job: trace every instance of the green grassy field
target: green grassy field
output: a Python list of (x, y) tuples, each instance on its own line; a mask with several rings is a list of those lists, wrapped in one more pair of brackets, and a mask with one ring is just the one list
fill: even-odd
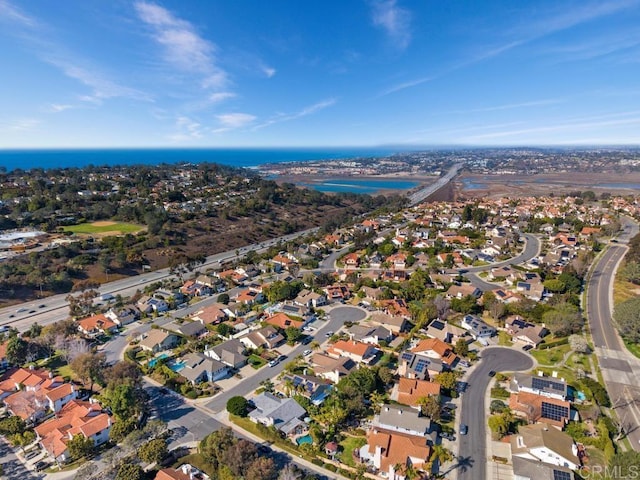
[(64, 231), (79, 234), (101, 234), (110, 233), (117, 234), (134, 233), (143, 230), (145, 227), (136, 224), (117, 222), (96, 222), (92, 223), (84, 223), (77, 225), (63, 227)]

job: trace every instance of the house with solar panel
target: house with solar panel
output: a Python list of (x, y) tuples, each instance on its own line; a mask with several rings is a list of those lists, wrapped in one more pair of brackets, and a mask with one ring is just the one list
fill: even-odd
[(480, 317), (468, 314), (462, 318), (461, 326), (470, 333), (474, 340), (487, 340), (498, 333), (495, 328), (486, 324)]
[(568, 399), (568, 388), (564, 379), (558, 379), (554, 377), (536, 376), (524, 374), (515, 374), (510, 384), (512, 393), (509, 399), (509, 405), (513, 413), (524, 418), (530, 423), (544, 422), (562, 430), (569, 420), (578, 420), (577, 412), (571, 410), (571, 404)]
[(428, 380), (445, 370), (442, 360), (428, 357), (407, 350), (401, 353), (398, 364), (398, 374), (403, 377), (420, 380)]
[(283, 376), (281, 383), (276, 386), (276, 390), (283, 393), (288, 396), (296, 394), (300, 395), (308, 399), (313, 404), (317, 406), (321, 405), (333, 389), (333, 386), (330, 381), (313, 375), (288, 374)]
[(515, 480), (574, 480), (575, 476), (570, 468), (545, 463), (527, 458), (513, 456), (512, 461), (513, 471)]
[(546, 327), (527, 322), (519, 316), (510, 316), (505, 322), (505, 327), (506, 331), (512, 338), (512, 342), (517, 342), (534, 347), (538, 346), (549, 332)]

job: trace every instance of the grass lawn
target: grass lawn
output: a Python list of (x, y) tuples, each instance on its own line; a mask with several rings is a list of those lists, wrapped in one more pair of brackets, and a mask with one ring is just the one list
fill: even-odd
[(564, 355), (571, 350), (570, 345), (559, 345), (559, 346), (547, 349), (538, 350), (536, 349), (530, 351), (529, 353), (534, 356), (540, 365), (549, 365), (551, 366), (556, 365), (562, 360)]
[(553, 371), (557, 372), (558, 378), (564, 378), (567, 383), (570, 384), (576, 385), (577, 381), (575, 373), (572, 368), (562, 367), (536, 367), (535, 371), (532, 373), (537, 374), (536, 371), (541, 371), (547, 376), (551, 376)]
[[(614, 292), (613, 290), (614, 305), (638, 296), (638, 286), (630, 282), (623, 280), (621, 275), (619, 274), (615, 276), (614, 285)], [(622, 264), (618, 272), (619, 272), (623, 266)]]
[(625, 341), (625, 345), (628, 351), (638, 358), (640, 358), (640, 345), (632, 343)]
[(248, 362), (254, 369), (258, 369), (260, 368), (266, 364), (266, 360), (263, 359), (257, 355), (253, 354), (248, 358)]
[(343, 463), (355, 468), (356, 465), (353, 459), (352, 452), (366, 444), (366, 437), (353, 437), (349, 436), (342, 440), (339, 444), (343, 449), (340, 454), (340, 458)]
[[(261, 438), (265, 438), (258, 429), (256, 424), (249, 419), (240, 417), (233, 415), (228, 415), (231, 421), (245, 430)], [(279, 439), (272, 443), (276, 445), (280, 448), (296, 456), (303, 456), (310, 461), (314, 458), (306, 455), (289, 441), (283, 439)]]
[(498, 334), (498, 344), (501, 346), (512, 346), (513, 342), (511, 341), (511, 337), (507, 332), (503, 331), (499, 331)]
[(135, 233), (145, 229), (146, 227), (139, 225), (129, 223), (117, 222), (93, 222), (91, 223), (84, 223), (77, 225), (67, 226), (63, 227), (63, 231), (78, 234), (101, 234), (110, 233), (115, 235), (129, 233)]
[(587, 373), (591, 373), (591, 365), (588, 356), (578, 353), (573, 353), (567, 360), (566, 365), (574, 369), (580, 368)]

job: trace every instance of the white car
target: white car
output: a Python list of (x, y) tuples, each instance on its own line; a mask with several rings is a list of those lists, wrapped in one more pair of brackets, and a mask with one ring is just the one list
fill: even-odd
[(279, 363), (279, 359), (275, 359), (275, 360), (270, 361), (268, 364), (269, 367), (274, 367)]
[(303, 356), (307, 356), (311, 354), (312, 352), (312, 351), (308, 349), (303, 352)]

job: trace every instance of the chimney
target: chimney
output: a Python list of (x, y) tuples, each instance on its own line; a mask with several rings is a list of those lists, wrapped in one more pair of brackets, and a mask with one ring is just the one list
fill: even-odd
[(537, 373), (539, 377), (543, 377), (544, 375), (545, 374), (541, 371), (538, 371)]
[(385, 411), (388, 412), (389, 411), (389, 407), (387, 406), (385, 406)]
[(558, 376), (558, 372), (556, 371), (552, 371), (552, 376), (553, 378), (557, 378)]

